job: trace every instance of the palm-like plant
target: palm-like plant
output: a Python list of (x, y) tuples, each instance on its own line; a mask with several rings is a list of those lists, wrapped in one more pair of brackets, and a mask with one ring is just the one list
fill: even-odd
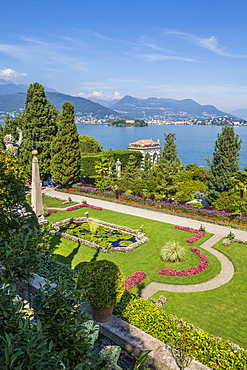
[(109, 170), (109, 166), (108, 161), (106, 157), (102, 157), (96, 165), (95, 168), (97, 174), (101, 175), (102, 180), (106, 174), (107, 174)]
[(235, 190), (239, 191), (240, 201), (243, 201), (244, 199), (244, 193), (246, 192), (247, 188), (247, 167), (245, 167), (243, 171), (238, 171), (233, 178), (234, 184), (235, 182), (234, 189)]

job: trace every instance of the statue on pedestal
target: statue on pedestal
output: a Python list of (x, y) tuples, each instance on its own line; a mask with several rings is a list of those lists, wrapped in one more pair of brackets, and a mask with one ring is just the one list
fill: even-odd
[(19, 136), (17, 141), (14, 144), (15, 140), (13, 136), (9, 134), (5, 135), (3, 139), (6, 149), (9, 153), (14, 154), (16, 157), (18, 153), (18, 151), (22, 143), (23, 138), (22, 131), (20, 128), (17, 128), (16, 130)]
[(116, 161), (116, 165), (117, 177), (120, 177), (121, 174), (122, 164), (119, 159)]

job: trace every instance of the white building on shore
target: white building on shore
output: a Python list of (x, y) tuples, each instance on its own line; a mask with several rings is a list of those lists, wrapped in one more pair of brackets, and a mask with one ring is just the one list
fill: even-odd
[(160, 154), (161, 147), (160, 144), (159, 140), (156, 142), (151, 139), (143, 139), (141, 140), (140, 140), (130, 143), (128, 147), (129, 150), (135, 150), (140, 151), (143, 155), (144, 158), (146, 156), (144, 155), (148, 152), (151, 158), (149, 159), (154, 163), (156, 162), (158, 157)]

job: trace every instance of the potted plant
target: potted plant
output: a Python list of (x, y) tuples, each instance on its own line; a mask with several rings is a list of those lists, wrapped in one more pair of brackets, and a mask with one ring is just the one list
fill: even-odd
[(77, 283), (77, 287), (80, 289), (85, 289), (85, 297), (88, 301), (90, 303), (93, 319), (100, 322), (105, 322), (110, 320), (113, 310), (115, 304), (120, 301), (121, 297), (125, 290), (124, 285), (124, 277), (118, 266), (113, 262), (106, 260), (101, 260), (97, 261), (93, 260), (89, 262), (82, 262), (75, 267), (79, 272)]

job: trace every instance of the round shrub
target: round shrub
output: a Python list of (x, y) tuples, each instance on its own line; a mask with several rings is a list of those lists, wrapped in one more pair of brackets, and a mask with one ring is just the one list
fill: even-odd
[(179, 243), (175, 241), (167, 241), (161, 251), (161, 257), (163, 261), (168, 262), (172, 262), (183, 261), (185, 258), (185, 248), (179, 245)]
[(124, 285), (124, 277), (121, 271), (118, 266), (114, 263), (110, 261), (106, 260), (100, 260), (98, 261), (82, 262), (77, 265), (76, 268), (79, 272), (77, 283), (77, 288), (86, 290), (85, 298), (89, 301), (90, 305), (94, 307), (108, 307), (119, 302), (125, 290)]

